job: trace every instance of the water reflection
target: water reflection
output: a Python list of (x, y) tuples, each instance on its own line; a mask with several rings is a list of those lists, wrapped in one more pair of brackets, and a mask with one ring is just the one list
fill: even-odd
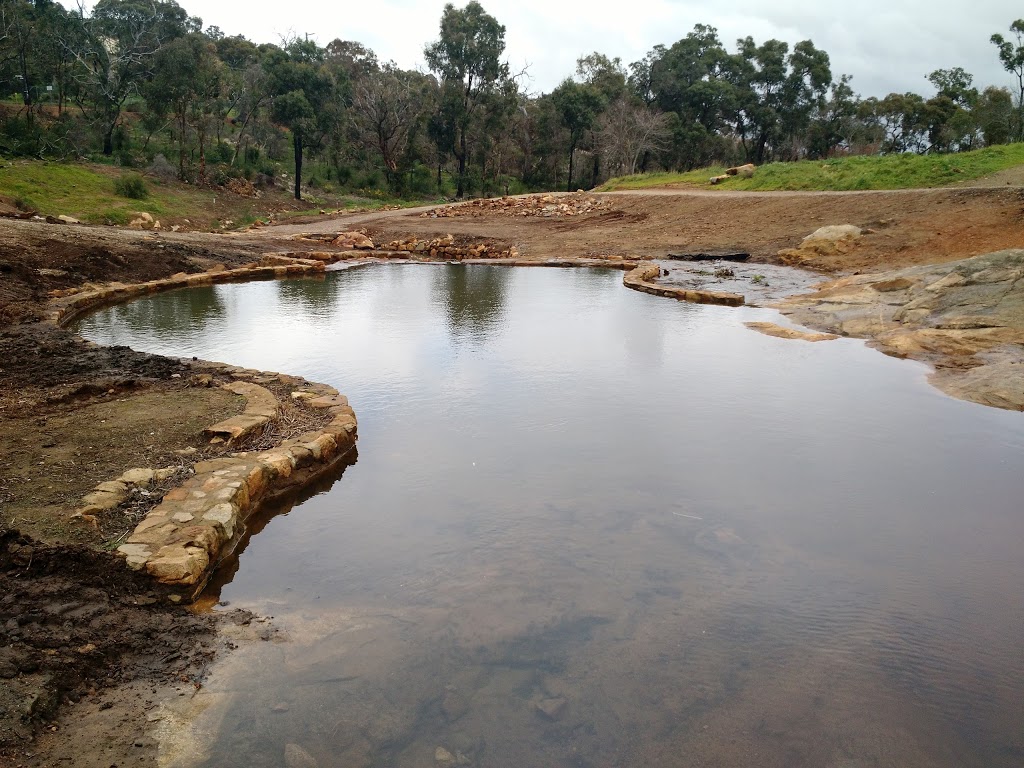
[[(951, 400), (926, 386), (924, 366), (890, 359), (849, 340), (813, 345), (764, 337), (741, 326), (774, 313), (687, 305), (625, 291), (618, 272), (386, 266), (339, 273), (321, 281), (223, 287), (224, 317), (198, 331), (124, 329), (109, 312), (86, 319), (82, 330), (95, 341), (124, 340), (156, 351), (189, 353), (326, 380), (348, 394), (360, 417), (360, 459), (339, 482), (275, 518), (249, 540), (220, 596), (274, 617), (283, 635), (224, 656), (197, 697), (169, 704), (163, 722), (182, 724), (162, 735), (163, 765), (524, 766), (686, 765), (1019, 767), (1024, 761), (1024, 617), (1020, 465), (1024, 459), (1024, 417)], [(489, 314), (478, 296), (500, 294)], [(148, 298), (155, 314), (171, 295)], [(319, 297), (304, 303), (304, 285)]]
[(510, 271), (506, 269), (497, 268), (480, 270), (458, 265), (444, 265), (431, 270), (433, 278), (431, 283), (434, 299), (443, 309), (451, 335), (456, 341), (482, 340), (490, 329), (501, 322), (505, 311), (506, 295)]
[(278, 290), (279, 301), (283, 304), (300, 308), (312, 318), (321, 318), (329, 316), (335, 307), (339, 299), (339, 281), (322, 276), (318, 276), (302, 282), (285, 280), (274, 283)]

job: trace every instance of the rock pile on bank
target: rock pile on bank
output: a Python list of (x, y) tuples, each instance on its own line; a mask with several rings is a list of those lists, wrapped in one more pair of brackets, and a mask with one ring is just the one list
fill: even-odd
[(526, 217), (563, 218), (581, 215), (606, 210), (610, 207), (608, 202), (588, 194), (578, 193), (555, 195), (551, 194), (475, 200), (464, 203), (439, 207), (421, 214), (420, 218), (442, 218), (473, 217), (491, 214)]
[(453, 235), (449, 234), (445, 236), (422, 241), (414, 236), (389, 242), (381, 250), (417, 254), (434, 258), (459, 259), (468, 258), (472, 259), (485, 258), (518, 258), (520, 254), (515, 246), (505, 247), (486, 242), (457, 243)]

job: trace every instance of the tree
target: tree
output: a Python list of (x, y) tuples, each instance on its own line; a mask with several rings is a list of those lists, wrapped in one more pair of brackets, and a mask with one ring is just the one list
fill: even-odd
[(604, 104), (603, 97), (595, 87), (566, 79), (551, 94), (562, 124), (569, 132), (568, 143), (569, 167), (568, 173), (567, 191), (572, 191), (574, 176), (574, 159), (578, 143), (584, 132), (594, 126), (596, 119)]
[(856, 129), (857, 101), (853, 91), (849, 84), (852, 77), (843, 74), (838, 82), (832, 83), (830, 98), (822, 105), (812, 120), (808, 132), (808, 154), (816, 158), (827, 158), (838, 148), (845, 144), (849, 144)]
[(607, 159), (608, 171), (613, 175), (631, 175), (637, 173), (639, 165), (645, 155), (662, 151), (669, 142), (671, 135), (666, 114), (655, 112), (638, 100), (623, 96), (616, 100), (605, 110), (600, 119), (599, 142), (603, 153)]
[(179, 175), (183, 180), (187, 178), (186, 169), (187, 148), (190, 131), (196, 135), (200, 161), (199, 181), (205, 181), (208, 124), (220, 92), (220, 76), (221, 64), (214, 45), (205, 35), (194, 33), (164, 45), (155, 55), (153, 80), (145, 87), (145, 96), (149, 107), (159, 114), (169, 110), (173, 114), (177, 128), (179, 151)]
[(335, 95), (335, 83), (323, 66), (324, 51), (310, 41), (296, 39), (288, 43), (284, 49), (273, 48), (264, 63), (270, 83), (269, 88), (273, 96), (271, 113), (274, 121), (288, 128), (292, 134), (295, 172), (294, 195), (296, 200), (301, 200), (301, 192), (303, 157), (307, 139), (325, 133), (333, 113), (330, 102)]
[(926, 101), (923, 113), (928, 135), (930, 152), (945, 152), (969, 150), (975, 146), (979, 137), (978, 128), (971, 113), (980, 97), (977, 89), (972, 87), (973, 77), (960, 67), (933, 71), (926, 77), (937, 90), (936, 96)]
[(1024, 19), (1019, 19), (1010, 24), (1010, 31), (1015, 39), (1016, 44), (1003, 38), (1001, 34), (993, 34), (990, 41), (997, 46), (999, 58), (1005, 69), (1016, 77), (1018, 86), (1017, 99), (1017, 131), (1016, 136), (1019, 141), (1024, 141)]
[(423, 75), (401, 71), (393, 64), (388, 64), (382, 69), (364, 78), (355, 88), (352, 110), (360, 141), (366, 146), (380, 155), (389, 187), (394, 191), (400, 160), (407, 150), (409, 142), (421, 117), (421, 106), (425, 101)]
[(77, 64), (75, 76), (82, 87), (77, 104), (101, 127), (104, 155), (112, 155), (114, 131), (119, 121), (125, 103), (152, 74), (153, 58), (163, 44), (201, 29), (201, 20), (191, 17), (173, 0), (100, 0), (87, 20), (81, 12), (78, 17), (84, 34), (64, 43)]
[(486, 98), (494, 93), (509, 76), (508, 64), (499, 61), (505, 47), (505, 27), (487, 13), (476, 0), (472, 0), (462, 9), (457, 9), (450, 3), (445, 6), (441, 21), (439, 39), (425, 48), (424, 53), (429, 69), (440, 76), (444, 115), (448, 124), (447, 129), (435, 131), (438, 136), (451, 137), (452, 143), (450, 149), (458, 162), (457, 197), (462, 198), (465, 191), (466, 165), (469, 153), (468, 136)]
[(810, 40), (798, 42), (790, 54), (788, 44), (778, 40), (769, 40), (759, 46), (749, 37), (738, 41), (739, 55), (732, 59), (734, 81), (742, 93), (736, 115), (737, 130), (749, 159), (760, 164), (767, 159), (795, 159), (799, 155), (797, 141), (807, 130), (812, 113), (822, 105), (831, 82), (830, 64), (828, 54), (816, 48)]

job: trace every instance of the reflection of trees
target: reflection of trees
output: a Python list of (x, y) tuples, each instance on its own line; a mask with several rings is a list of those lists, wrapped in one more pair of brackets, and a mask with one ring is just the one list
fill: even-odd
[(433, 291), (436, 303), (444, 306), (450, 331), (457, 340), (463, 336), (480, 337), (498, 321), (503, 313), (510, 271), (505, 267), (446, 265), (434, 269)]
[(159, 338), (170, 335), (179, 335), (186, 329), (193, 333), (201, 333), (214, 321), (224, 318), (225, 308), (217, 289), (212, 286), (185, 289), (141, 299), (117, 306), (91, 317), (86, 324), (111, 336), (113, 340), (127, 331), (137, 334), (151, 334)]
[(288, 310), (300, 309), (309, 314), (324, 316), (331, 314), (334, 310), (337, 302), (340, 282), (333, 276), (321, 276), (292, 280), (284, 280), (276, 281), (279, 301), (284, 308)]

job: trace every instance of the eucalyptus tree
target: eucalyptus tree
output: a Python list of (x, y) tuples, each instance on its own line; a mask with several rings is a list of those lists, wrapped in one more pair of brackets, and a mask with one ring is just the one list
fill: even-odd
[(361, 79), (354, 87), (352, 106), (352, 119), (356, 129), (357, 140), (366, 148), (380, 157), (388, 184), (392, 191), (397, 191), (401, 163), (409, 154), (410, 144), (432, 100), (432, 79), (419, 73), (400, 70), (396, 65), (390, 63)]
[(206, 181), (206, 149), (211, 117), (217, 110), (217, 102), (221, 93), (221, 71), (223, 66), (218, 56), (215, 44), (205, 35), (197, 32), (163, 45), (154, 56), (154, 76), (144, 89), (145, 98), (150, 109), (159, 114), (169, 112), (173, 117), (179, 152), (179, 177), (187, 180), (186, 161), (191, 145), (191, 137), (195, 136), (199, 157), (199, 182)]
[(993, 34), (989, 40), (997, 47), (1000, 60), (1007, 72), (1015, 76), (1017, 83), (1017, 114), (1016, 139), (1024, 142), (1024, 19), (1018, 19), (1010, 24), (1010, 32), (1015, 40), (1009, 41), (999, 34)]
[(464, 8), (458, 9), (450, 3), (445, 6), (441, 20), (439, 38), (425, 48), (424, 53), (429, 69), (439, 75), (442, 104), (441, 114), (444, 124), (434, 127), (432, 134), (440, 140), (451, 144), (443, 148), (453, 154), (458, 163), (457, 198), (465, 194), (467, 161), (470, 153), (469, 137), (475, 123), (480, 120), (487, 102), (498, 94), (509, 77), (508, 65), (500, 60), (505, 48), (505, 28), (475, 0), (471, 0)]
[(567, 190), (572, 191), (574, 180), (574, 160), (578, 144), (585, 131), (594, 127), (598, 116), (605, 105), (604, 97), (596, 87), (585, 83), (579, 83), (571, 79), (566, 79), (552, 92), (551, 97), (556, 108), (561, 122), (568, 132), (568, 171)]
[(750, 36), (738, 41), (738, 55), (732, 57), (735, 84), (739, 92), (736, 129), (749, 160), (760, 163), (770, 159), (796, 159), (800, 149), (799, 143), (805, 135), (814, 111), (824, 103), (832, 78), (828, 54), (807, 40), (796, 43), (791, 52), (787, 43), (779, 40), (769, 40), (758, 46)]
[(336, 115), (332, 101), (337, 97), (337, 83), (324, 65), (325, 52), (310, 40), (292, 40), (283, 48), (272, 48), (266, 57), (263, 65), (267, 73), (272, 101), (271, 114), (274, 121), (288, 128), (292, 135), (295, 174), (294, 199), (301, 200), (303, 157), (308, 140), (322, 137), (332, 128), (331, 121)]
[[(708, 164), (725, 152), (720, 134), (727, 124), (727, 118), (734, 111), (735, 88), (729, 77), (730, 58), (713, 27), (697, 24), (691, 32), (668, 48), (657, 47), (648, 54), (649, 68), (645, 86), (650, 90), (651, 102), (664, 112), (676, 115), (671, 121), (674, 139), (669, 165), (690, 168)], [(644, 81), (642, 74), (647, 68), (640, 65), (633, 65), (634, 89)]]
[(201, 31), (201, 19), (189, 17), (185, 10), (173, 0), (99, 0), (89, 18), (79, 9), (78, 19), (82, 33), (62, 43), (76, 61), (75, 77), (81, 87), (76, 98), (78, 105), (98, 126), (102, 136), (104, 155), (112, 154), (114, 133), (127, 100), (140, 92), (141, 85), (152, 76), (156, 52), (165, 44), (189, 33)]

